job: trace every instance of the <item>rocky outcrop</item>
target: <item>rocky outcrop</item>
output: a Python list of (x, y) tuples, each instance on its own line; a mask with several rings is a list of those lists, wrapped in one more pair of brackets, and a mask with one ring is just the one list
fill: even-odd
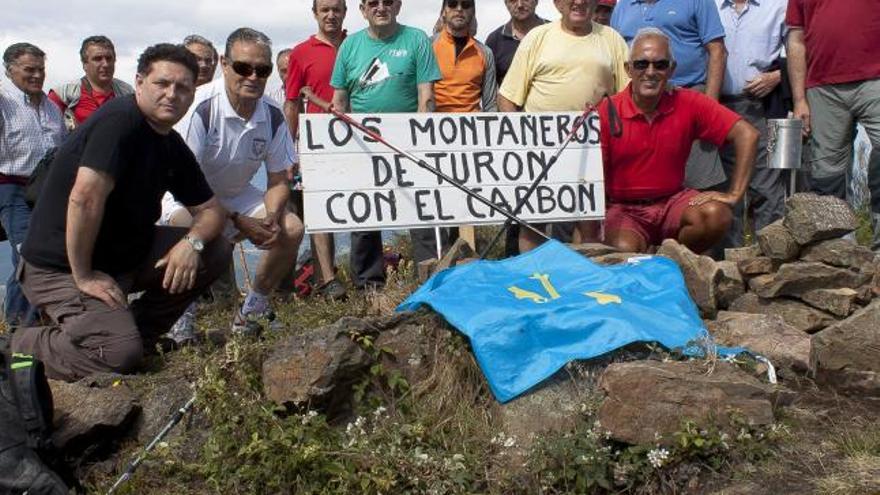
[(723, 271), (714, 260), (709, 257), (695, 254), (686, 247), (671, 239), (666, 239), (658, 250), (657, 255), (668, 257), (677, 263), (681, 269), (690, 294), (704, 316), (712, 316), (717, 312), (718, 304), (717, 287), (725, 276)]
[(378, 333), (377, 329), (364, 320), (349, 317), (341, 319), (335, 323), (303, 334), (291, 336), (277, 343), (275, 348), (262, 365), (262, 378), (265, 396), (279, 404), (296, 407), (307, 405), (321, 406), (342, 401), (347, 402), (350, 387), (371, 362), (370, 356), (356, 343), (357, 336), (369, 336)]
[(753, 293), (746, 293), (731, 304), (729, 308), (730, 311), (770, 315), (778, 315), (789, 325), (805, 333), (814, 333), (837, 321), (834, 317), (829, 314), (814, 308), (800, 301), (785, 298), (769, 299), (763, 299)]
[(833, 387), (842, 392), (880, 398), (880, 301), (875, 301), (868, 306), (859, 310), (848, 318), (830, 326), (813, 336), (811, 354), (810, 369), (817, 383)]
[(852, 209), (844, 200), (831, 196), (821, 196), (811, 193), (796, 193), (785, 201), (786, 211), (783, 222), (785, 226), (799, 244), (804, 245), (818, 241), (840, 237), (851, 232), (857, 228), (859, 222)]
[(631, 444), (647, 444), (670, 443), (670, 435), (681, 429), (684, 421), (691, 420), (702, 426), (713, 424), (723, 428), (730, 427), (730, 415), (735, 414), (753, 425), (768, 425), (774, 422), (773, 406), (776, 399), (773, 389), (746, 373), (727, 363), (716, 363), (713, 373), (707, 374), (705, 368), (696, 363), (676, 362), (638, 361), (634, 362), (611, 364), (601, 377), (600, 385), (606, 396), (599, 411), (599, 420), (603, 429), (608, 430), (614, 439)]
[(823, 263), (811, 262), (795, 262), (782, 265), (776, 273), (758, 276), (750, 280), (750, 287), (759, 297), (770, 298), (780, 296), (799, 296), (811, 290), (832, 288), (859, 287), (871, 279), (867, 274), (830, 266)]
[(708, 330), (718, 344), (726, 346), (742, 346), (769, 359), (779, 368), (788, 368), (800, 371), (807, 371), (810, 353), (810, 339), (809, 335), (789, 325), (779, 315), (768, 315), (721, 311), (715, 320), (708, 323)]
[(140, 411), (139, 401), (121, 376), (102, 383), (90, 378), (73, 383), (50, 381), (55, 408), (54, 415), (54, 424), (55, 430), (52, 437), (54, 445), (68, 454), (74, 454), (87, 449), (94, 450), (124, 439), (128, 433), (133, 422)]
[(779, 220), (761, 229), (757, 233), (757, 241), (763, 255), (777, 261), (788, 261), (797, 257), (800, 250), (800, 246), (795, 238), (783, 224), (783, 220)]

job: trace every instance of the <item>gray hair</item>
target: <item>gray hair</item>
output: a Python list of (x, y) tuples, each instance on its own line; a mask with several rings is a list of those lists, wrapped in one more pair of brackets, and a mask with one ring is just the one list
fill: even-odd
[(199, 44), (207, 47), (211, 49), (214, 55), (215, 64), (218, 58), (218, 53), (215, 47), (211, 41), (204, 37), (200, 35), (196, 34), (192, 34), (185, 37), (182, 43), (184, 47), (188, 47), (194, 44)]
[(645, 27), (638, 30), (630, 45), (631, 53), (632, 55), (632, 48), (643, 39), (650, 38), (658, 38), (662, 39), (666, 42), (668, 49), (668, 55), (670, 62), (675, 62), (675, 59), (670, 38), (667, 34), (658, 28), (654, 27)]
[(251, 28), (243, 27), (237, 29), (231, 33), (227, 39), (225, 47), (225, 57), (229, 58), (231, 55), (232, 46), (238, 42), (249, 42), (264, 46), (268, 50), (271, 59), (271, 51), (272, 43), (269, 37), (263, 33)]
[(44, 52), (36, 46), (32, 44), (24, 42), (21, 42), (10, 45), (4, 52), (3, 59), (4, 66), (8, 69), (21, 56), (28, 54), (38, 58), (45, 58), (45, 52)]

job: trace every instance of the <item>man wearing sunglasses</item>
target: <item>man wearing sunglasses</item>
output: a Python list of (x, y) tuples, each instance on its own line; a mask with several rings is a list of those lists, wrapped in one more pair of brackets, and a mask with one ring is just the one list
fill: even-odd
[[(269, 314), (269, 296), (294, 263), (303, 234), (303, 222), (287, 209), (289, 191), (287, 170), (296, 160), (294, 146), (280, 106), (264, 95), (266, 83), (273, 70), (271, 42), (265, 34), (249, 28), (238, 28), (228, 38), (220, 61), (223, 77), (199, 88), (189, 111), (176, 127), (196, 157), (207, 180), (219, 201), (230, 213), (224, 234), (230, 240), (247, 239), (262, 251), (254, 283), (234, 317), (232, 328), (235, 333), (254, 334), (259, 332), (259, 319)], [(263, 192), (250, 183), (262, 166), (267, 170), (267, 188)], [(182, 318), (194, 318), (192, 306)]]
[[(307, 87), (315, 98), (329, 103), (333, 97), (334, 90), (330, 83), (338, 48), (347, 35), (342, 23), (347, 13), (346, 0), (314, 0), (312, 9), (317, 25), (317, 33), (295, 46), (289, 57), (289, 67), (285, 85), (286, 98), (284, 109), (291, 135), (297, 140), (300, 113), (325, 113), (321, 106), (301, 99), (301, 93)], [(343, 299), (347, 292), (345, 286), (336, 278), (334, 234), (326, 233), (310, 234), (310, 244), (316, 260), (321, 284), (317, 290), (319, 294), (331, 299)]]
[[(611, 18), (611, 27), (617, 30), (630, 44), (638, 31), (646, 26), (660, 29), (670, 37), (673, 52), (678, 60), (677, 69), (670, 79), (673, 85), (695, 89), (716, 100), (719, 98), (727, 55), (724, 43), (725, 32), (721, 23), (715, 0), (622, 0), (616, 5)], [(700, 142), (695, 145), (689, 158), (686, 178), (687, 186), (702, 190), (717, 186), (725, 181), (725, 175), (717, 149), (707, 143)]]
[[(397, 23), (397, 18), (401, 8), (401, 0), (362, 0), (360, 4), (361, 13), (368, 22), (367, 28), (347, 37), (340, 46), (330, 84), (335, 88), (332, 104), (339, 110), (360, 113), (430, 112), (434, 110), (434, 82), (440, 80), (441, 76), (429, 38), (423, 31)], [(385, 278), (383, 248), (380, 231), (367, 232), (353, 232), (351, 236), (351, 267), (353, 282), (357, 288), (384, 285)], [(434, 257), (435, 242), (433, 229), (414, 229), (410, 230), (416, 262)]]
[[(499, 110), (509, 112), (582, 111), (589, 105), (598, 103), (604, 95), (614, 94), (625, 87), (629, 79), (625, 70), (628, 49), (623, 38), (611, 28), (592, 22), (592, 16), (597, 0), (556, 0), (554, 4), (561, 15), (560, 20), (534, 28), (522, 41), (499, 91), (498, 104)], [(522, 253), (541, 244), (542, 239), (528, 230), (520, 229), (519, 248)], [(574, 223), (558, 223), (551, 226), (553, 236), (565, 242), (571, 242)], [(584, 241), (598, 240), (598, 222), (593, 221), (582, 226), (581, 233), (587, 237)], [(562, 162), (555, 166), (567, 166)]]
[[(629, 86), (610, 99), (622, 121), (623, 132), (615, 137), (608, 132), (601, 133), (607, 204), (605, 226), (607, 243), (624, 251), (643, 252), (669, 238), (676, 239), (696, 253), (705, 252), (723, 237), (731, 224), (731, 208), (740, 201), (748, 185), (756, 154), (758, 131), (732, 111), (697, 91), (681, 88), (667, 90), (667, 83), (676, 67), (668, 37), (657, 28), (644, 28), (635, 35), (631, 53), (626, 69), (632, 80)], [(728, 192), (700, 192), (684, 187), (685, 165), (692, 146), (697, 139), (720, 147), (726, 143), (735, 150), (736, 160)], [(609, 99), (599, 105), (601, 129), (609, 128)]]

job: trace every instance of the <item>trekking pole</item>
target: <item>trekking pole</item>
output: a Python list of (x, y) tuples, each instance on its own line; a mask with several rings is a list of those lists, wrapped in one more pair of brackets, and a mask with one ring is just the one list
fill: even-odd
[(197, 396), (193, 395), (181, 408), (176, 411), (169, 422), (145, 448), (142, 453), (131, 462), (126, 470), (108, 491), (106, 495), (111, 495), (125, 483), (129, 480), (150, 451), (152, 451), (155, 447), (182, 419), (187, 412), (191, 409), (195, 402)]
[(308, 98), (316, 105), (320, 106), (349, 125), (359, 130), (372, 139), (382, 144), (418, 165), (418, 166), (444, 180), (472, 198), (480, 202), (507, 218), (508, 222), (515, 222), (545, 239), (549, 240), (548, 236), (514, 214), (503, 208), (458, 182), (448, 175), (432, 167), (428, 163), (409, 152), (403, 150), (386, 140), (382, 136), (354, 120), (346, 114), (337, 110), (331, 105), (324, 104), (311, 97), (309, 93), (304, 92), (304, 96)]

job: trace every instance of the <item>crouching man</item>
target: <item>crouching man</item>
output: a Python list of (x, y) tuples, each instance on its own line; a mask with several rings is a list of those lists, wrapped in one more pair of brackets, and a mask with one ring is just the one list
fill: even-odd
[[(757, 150), (758, 131), (738, 115), (699, 92), (679, 88), (669, 89), (667, 83), (675, 68), (668, 37), (656, 28), (643, 28), (634, 39), (626, 70), (632, 80), (629, 86), (610, 99), (622, 123), (622, 134), (614, 137), (609, 130), (616, 125), (609, 118), (609, 103), (607, 99), (599, 106), (607, 203), (605, 237), (607, 243), (625, 251), (644, 252), (668, 238), (676, 239), (696, 253), (706, 251), (725, 235), (731, 222), (731, 207), (741, 200), (748, 185)], [(698, 139), (719, 146), (730, 142), (737, 155), (729, 192), (701, 192), (683, 187), (686, 164), (693, 142)]]
[[(139, 366), (145, 348), (151, 348), (199, 293), (210, 284), (225, 267), (232, 247), (220, 236), (228, 213), (217, 202), (191, 151), (173, 126), (183, 117), (193, 100), (198, 66), (194, 56), (181, 46), (161, 44), (148, 48), (138, 60), (135, 95), (115, 98), (101, 108), (59, 148), (35, 210), (31, 226), (21, 251), (22, 259), (17, 275), (27, 298), (52, 319), (52, 326), (21, 328), (13, 336), (12, 351), (33, 355), (44, 362), (49, 378), (72, 381), (96, 372), (130, 372)], [(161, 212), (160, 199), (167, 190), (193, 211), (195, 221), (190, 229), (154, 226)], [(127, 294), (142, 291), (143, 295), (129, 306)]]

